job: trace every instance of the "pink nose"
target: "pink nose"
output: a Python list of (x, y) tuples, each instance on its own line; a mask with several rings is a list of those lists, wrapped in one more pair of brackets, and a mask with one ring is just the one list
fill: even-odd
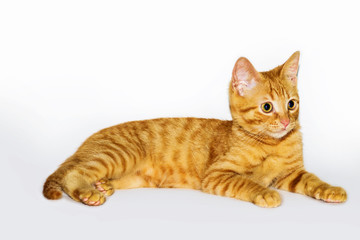
[(289, 125), (290, 121), (288, 118), (284, 119), (280, 120), (280, 121), (283, 125), (285, 129), (288, 125)]

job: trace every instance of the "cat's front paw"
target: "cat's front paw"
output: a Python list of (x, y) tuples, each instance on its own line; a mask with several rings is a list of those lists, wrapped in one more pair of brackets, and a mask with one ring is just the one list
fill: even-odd
[(281, 199), (280, 194), (276, 191), (269, 189), (267, 189), (255, 195), (252, 202), (257, 205), (261, 207), (269, 208), (278, 207), (281, 203)]
[(324, 200), (322, 201), (333, 203), (341, 203), (346, 201), (347, 197), (346, 191), (342, 188), (340, 187), (336, 187), (325, 185), (321, 186), (320, 186), (315, 190), (314, 195), (314, 197), (317, 199)]

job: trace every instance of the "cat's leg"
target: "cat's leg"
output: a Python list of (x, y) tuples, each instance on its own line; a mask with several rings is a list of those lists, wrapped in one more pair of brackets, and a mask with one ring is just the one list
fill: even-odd
[(298, 170), (294, 171), (287, 175), (280, 178), (275, 182), (274, 186), (280, 189), (302, 194), (318, 199), (322, 200), (326, 202), (337, 203), (345, 202), (347, 198), (347, 195), (344, 189), (340, 187), (332, 186), (322, 181), (316, 176), (313, 174), (308, 172), (303, 169)]
[(54, 173), (49, 176), (44, 184), (43, 195), (49, 199), (59, 199), (63, 190), (69, 197), (70, 197), (76, 201), (83, 202), (84, 204), (96, 206), (105, 203), (105, 197), (103, 193), (93, 187), (95, 180), (104, 177), (106, 174), (105, 168), (100, 166), (101, 164), (96, 161), (91, 161), (81, 160), (77, 155), (73, 155), (64, 162)]
[(227, 170), (221, 170), (217, 171), (212, 171), (206, 174), (202, 182), (202, 191), (209, 193), (238, 199), (251, 202), (259, 206), (264, 207), (278, 207), (281, 203), (281, 199), (279, 194), (277, 191), (264, 187), (245, 177), (240, 175), (233, 171)]
[(151, 182), (147, 181), (141, 176), (137, 174), (131, 173), (133, 174), (128, 174), (119, 178), (111, 179), (107, 179), (105, 178), (100, 180), (95, 183), (95, 187), (106, 196), (111, 196), (114, 192), (115, 189), (127, 189), (140, 188), (157, 187), (156, 185)]
[(114, 189), (126, 189), (141, 188), (156, 187), (155, 185), (150, 183), (147, 181), (142, 177), (135, 174), (129, 174), (122, 177), (115, 179), (111, 179), (106, 182), (106, 183)]
[[(75, 196), (82, 202), (88, 205), (100, 205), (104, 203), (107, 197), (112, 195), (117, 187), (116, 182), (127, 177), (140, 160), (140, 156), (135, 153), (129, 152), (134, 148), (130, 146), (112, 142), (108, 139), (99, 141), (94, 145), (89, 144), (89, 146), (84, 147), (81, 151), (86, 153), (80, 157), (87, 160), (82, 161), (78, 168), (83, 171), (82, 172), (85, 183), (81, 185), (81, 180), (73, 181), (79, 183), (75, 191)], [(89, 155), (87, 151), (92, 151), (88, 149), (98, 148), (96, 152)]]
[(62, 188), (70, 197), (76, 201), (79, 201), (87, 205), (93, 206), (97, 206), (103, 204), (106, 200), (106, 196), (112, 195), (112, 189), (105, 185), (101, 188), (95, 184), (98, 180), (109, 176), (113, 169), (107, 158), (103, 157), (102, 157), (101, 153), (90, 155), (89, 154), (75, 155), (67, 162), (60, 168), (67, 167), (67, 169), (64, 175), (62, 182)]
[(66, 175), (64, 179), (63, 189), (70, 197), (76, 201), (79, 201), (87, 205), (94, 206), (102, 205), (106, 200), (104, 193), (95, 188), (93, 183), (94, 179), (88, 172), (87, 175), (79, 174), (78, 170), (73, 170)]
[(151, 187), (155, 187), (155, 185), (151, 184), (148, 183), (144, 178), (137, 175), (132, 174), (128, 174), (128, 175), (115, 179), (108, 179), (104, 178), (94, 183), (96, 189), (103, 193), (106, 196), (110, 196), (114, 193), (115, 189), (125, 189), (140, 188)]

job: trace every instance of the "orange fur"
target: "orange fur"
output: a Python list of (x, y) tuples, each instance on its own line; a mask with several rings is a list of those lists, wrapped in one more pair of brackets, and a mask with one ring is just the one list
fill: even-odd
[[(229, 89), (230, 108), (233, 120), (227, 121), (212, 119), (182, 118), (168, 118), (128, 122), (99, 131), (86, 140), (73, 155), (62, 164), (45, 182), (43, 193), (49, 199), (60, 199), (62, 190), (75, 200), (94, 206), (100, 205), (117, 189), (124, 189), (145, 187), (182, 188), (191, 188), (218, 195), (230, 197), (252, 202), (263, 207), (275, 207), (281, 204), (280, 194), (272, 188), (277, 188), (303, 194), (330, 202), (345, 202), (347, 193), (340, 187), (333, 187), (321, 181), (314, 175), (305, 171), (302, 157), (302, 139), (298, 120), (299, 112), (299, 98), (296, 87), (299, 52), (296, 52), (282, 65), (268, 72), (257, 72), (246, 58), (240, 58), (235, 65)], [(272, 105), (272, 111), (265, 113)], [(265, 102), (271, 105), (264, 106)]]

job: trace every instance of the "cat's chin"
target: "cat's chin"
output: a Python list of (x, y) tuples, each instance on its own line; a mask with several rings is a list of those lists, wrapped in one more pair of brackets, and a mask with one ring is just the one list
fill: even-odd
[(289, 132), (288, 130), (279, 130), (281, 131), (272, 132), (268, 132), (268, 135), (271, 137), (278, 139), (280, 139), (286, 136)]

